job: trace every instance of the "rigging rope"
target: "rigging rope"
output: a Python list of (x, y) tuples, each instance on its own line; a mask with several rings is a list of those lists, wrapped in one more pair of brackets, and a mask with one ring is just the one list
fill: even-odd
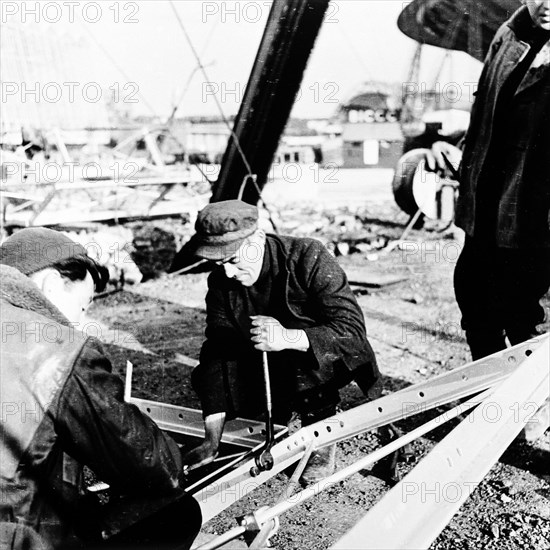
[[(190, 73), (180, 96), (174, 106), (171, 114), (166, 123), (169, 127), (175, 117), (176, 113), (180, 107), (187, 92), (190, 86), (195, 73), (200, 67), (197, 65)], [(218, 25), (218, 21), (217, 19), (214, 25), (213, 25), (209, 34), (203, 46), (201, 51), (201, 55), (204, 55), (207, 49), (216, 29)], [(215, 61), (210, 63), (211, 64), (215, 64)]]
[[(262, 203), (269, 217), (270, 222), (275, 232), (278, 233), (278, 228), (273, 218), (273, 214), (262, 196), (262, 192), (257, 182), (257, 175), (253, 174), (251, 166), (242, 148), (238, 137), (231, 126), (224, 113), (221, 105), (215, 93), (214, 95), (215, 103), (222, 119), (228, 129), (233, 140), (247, 172), (244, 178), (239, 191), (239, 198), (241, 198), (245, 187), (248, 181), (252, 181), (254, 188), (258, 194), (258, 198)], [(206, 82), (210, 82), (209, 78), (202, 60), (191, 39), (175, 6), (174, 1), (170, 0), (170, 4), (173, 10), (180, 27), (191, 50), (195, 58), (197, 65), (201, 71)]]
[[(176, 8), (173, 0), (170, 0), (170, 4), (174, 12), (180, 27), (193, 54), (197, 63), (197, 65), (201, 71), (206, 82), (210, 82), (209, 77), (198, 53), (192, 42), (190, 37)], [(214, 99), (218, 110), (232, 137), (244, 164), (249, 176), (253, 176), (252, 169), (240, 144), (239, 140), (226, 117), (216, 95), (214, 93)]]
[[(82, 27), (87, 33), (95, 44), (99, 47), (104, 54), (125, 79), (128, 83), (136, 81), (130, 79), (123, 69), (116, 61), (111, 55), (107, 49), (98, 41), (87, 27), (86, 25), (82, 25)], [(147, 100), (143, 93), (138, 89), (137, 93), (141, 98), (146, 107), (150, 110), (155, 117), (159, 117), (158, 116), (155, 110), (152, 106)]]

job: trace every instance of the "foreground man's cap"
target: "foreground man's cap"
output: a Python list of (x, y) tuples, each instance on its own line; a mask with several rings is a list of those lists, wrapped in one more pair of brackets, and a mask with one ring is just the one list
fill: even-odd
[(188, 265), (189, 258), (194, 257), (217, 261), (227, 259), (235, 253), (248, 236), (252, 235), (257, 230), (259, 213), (257, 207), (238, 200), (229, 200), (208, 204), (198, 215), (195, 227), (196, 233), (177, 254), (169, 271), (174, 272)]
[(46, 228), (37, 227), (35, 228), (26, 228), (18, 231), (4, 241), (0, 247), (0, 263), (17, 269), (27, 276), (52, 266), (62, 261), (78, 256), (87, 254), (86, 249), (62, 233)]

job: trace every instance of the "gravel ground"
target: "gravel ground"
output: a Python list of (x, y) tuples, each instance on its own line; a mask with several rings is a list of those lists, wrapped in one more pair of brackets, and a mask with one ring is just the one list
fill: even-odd
[[(467, 347), (459, 325), (459, 314), (452, 292), (452, 272), (460, 244), (450, 235), (414, 230), (405, 249), (385, 254), (361, 253), (339, 258), (351, 281), (361, 274), (370, 278), (392, 275), (403, 277), (403, 282), (374, 291), (356, 287), (358, 300), (366, 319), (368, 335), (377, 355), (384, 380), (384, 392), (389, 393), (465, 364), (469, 359)], [(206, 273), (173, 277), (163, 276), (98, 301), (89, 313), (107, 346), (116, 370), (123, 375), (127, 358), (134, 363), (134, 396), (199, 408), (198, 401), (189, 384), (193, 361), (197, 359), (203, 336), (205, 312)], [(471, 549), (550, 549), (550, 436), (548, 431), (544, 437), (531, 444), (515, 440), (431, 547), (440, 550)], [(280, 529), (271, 541), (274, 547), (286, 550), (307, 548), (311, 550), (328, 548), (356, 523), (389, 489), (389, 485), (370, 470), (364, 470), (313, 499), (305, 502), (280, 518)], [(205, 525), (201, 534), (201, 541), (235, 526), (235, 518), (259, 507), (273, 503), (283, 488), (286, 478), (281, 474)], [(342, 468), (379, 447), (381, 443), (376, 433), (367, 433), (337, 445), (337, 467)], [(376, 231), (392, 239), (402, 231), (394, 222), (404, 220), (392, 204), (383, 203), (371, 214), (377, 221)], [(412, 463), (398, 465), (401, 476), (413, 467), (451, 428), (443, 427), (413, 444), (414, 456)], [(358, 387), (350, 386), (342, 392), (342, 409), (348, 409), (364, 401)], [(409, 430), (433, 417), (434, 411), (399, 423), (403, 429)], [(227, 548), (243, 548), (244, 542), (235, 542)], [(547, 295), (545, 304), (548, 309), (550, 300)]]

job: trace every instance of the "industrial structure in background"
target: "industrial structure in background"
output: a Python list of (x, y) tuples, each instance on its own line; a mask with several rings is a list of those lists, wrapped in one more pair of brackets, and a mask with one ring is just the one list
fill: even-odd
[[(2, 227), (78, 222), (76, 215), (58, 218), (59, 196), (74, 193), (88, 201), (86, 221), (116, 221), (168, 216), (187, 211), (192, 215), (214, 181), (214, 199), (225, 195), (226, 170), (243, 162), (232, 132), (245, 134), (258, 124), (248, 146), (244, 135), (239, 137), (247, 159), (252, 154), (251, 171), (241, 166), (239, 178), (245, 173), (250, 187), (254, 174), (260, 189), (279, 167), (291, 163), (317, 165), (321, 168), (395, 168), (402, 153), (440, 138), (449, 120), (460, 120), (459, 126), (467, 125), (467, 106), (448, 101), (435, 89), (403, 93), (402, 86), (370, 81), (358, 85), (328, 120), (288, 120), (293, 100), (293, 75), (302, 74), (315, 38), (308, 29), (299, 38), (297, 47), (278, 13), (262, 40), (261, 68), (255, 67), (238, 117), (227, 119), (223, 116), (177, 118), (177, 104), (168, 120), (155, 116), (134, 116), (131, 101), (141, 95), (137, 89), (99, 88), (96, 48), (103, 48), (89, 31), (69, 36), (54, 27), (46, 31), (12, 23), (2, 26), (2, 78), (5, 84), (1, 122)], [(476, 6), (473, 2), (411, 2), (402, 13), (397, 24), (406, 34), (419, 41), (407, 79), (410, 84), (419, 80), (423, 43), (471, 52), (480, 60), (499, 21), (517, 5), (519, 0), (508, 0)], [(312, 30), (322, 16), (324, 2), (313, 2), (306, 11), (303, 4), (287, 7), (296, 19), (304, 18)], [(396, 197), (398, 204), (412, 216), (416, 210), (414, 197), (409, 192), (405, 201)], [(201, 165), (222, 163), (227, 143), (233, 152), (225, 152), (225, 164), (219, 169), (201, 169)], [(454, 23), (443, 30), (438, 12)], [(84, 195), (78, 190), (92, 180), (93, 184)], [(269, 105), (266, 97), (277, 98), (276, 104)], [(104, 52), (114, 65), (113, 52)], [(193, 75), (203, 64), (199, 58)], [(88, 81), (85, 86), (67, 84)], [(255, 167), (258, 162), (263, 166), (259, 173)], [(72, 101), (58, 101), (69, 96)]]
[(363, 86), (364, 90), (353, 96), (339, 108), (339, 117), (342, 127), (342, 137), (343, 157), (342, 168), (358, 168), (373, 167), (393, 169), (402, 154), (404, 142), (400, 124), (401, 108), (399, 95), (401, 90), (383, 84), (371, 83)]

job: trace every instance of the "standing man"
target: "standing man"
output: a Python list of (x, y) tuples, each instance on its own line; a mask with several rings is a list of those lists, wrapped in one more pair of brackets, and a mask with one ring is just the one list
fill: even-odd
[[(103, 289), (108, 279), (108, 271), (88, 257), (84, 248), (59, 232), (43, 228), (29, 228), (17, 232), (0, 246), (0, 302), (2, 337), (0, 367), (0, 548), (15, 550), (50, 550), (60, 548), (189, 548), (200, 528), (201, 515), (198, 503), (179, 487), (184, 474), (179, 446), (134, 406), (123, 402), (123, 382), (111, 372), (111, 366), (98, 341), (81, 333), (84, 313), (92, 301), (94, 293)], [(85, 465), (112, 488), (109, 503), (101, 506), (86, 494), (82, 479)]]
[[(456, 224), (466, 231), (465, 244), (456, 266), (454, 279), (456, 298), (462, 314), (462, 324), (474, 360), (506, 348), (505, 337), (513, 346), (537, 334), (536, 326), (544, 321), (544, 311), (539, 302), (550, 287), (550, 0), (524, 0), (524, 5), (499, 30), (493, 41), (481, 75), (468, 131), (464, 142), (456, 217)], [(453, 162), (460, 163), (460, 150), (439, 141), (433, 146), (434, 160), (439, 167), (445, 167), (442, 153), (446, 153)]]
[[(275, 420), (280, 423), (287, 422), (294, 410), (301, 413), (302, 425), (311, 424), (334, 414), (339, 400), (338, 389), (355, 380), (368, 397), (376, 395), (379, 374), (374, 354), (367, 340), (363, 315), (349, 287), (344, 272), (322, 244), (316, 240), (268, 235), (258, 228), (258, 209), (242, 201), (231, 200), (209, 204), (198, 215), (195, 235), (177, 256), (171, 269), (178, 270), (181, 259), (191, 255), (217, 262), (219, 266), (209, 276), (206, 300), (207, 315), (206, 338), (201, 351), (200, 364), (193, 373), (193, 385), (201, 400), (205, 422), (206, 441), (184, 458), (185, 463), (199, 465), (210, 461), (216, 456), (226, 418), (238, 416), (256, 417), (264, 410), (265, 397), (262, 380), (262, 352), (268, 352)], [(307, 482), (331, 473), (334, 468), (335, 446), (315, 452), (302, 478)]]

